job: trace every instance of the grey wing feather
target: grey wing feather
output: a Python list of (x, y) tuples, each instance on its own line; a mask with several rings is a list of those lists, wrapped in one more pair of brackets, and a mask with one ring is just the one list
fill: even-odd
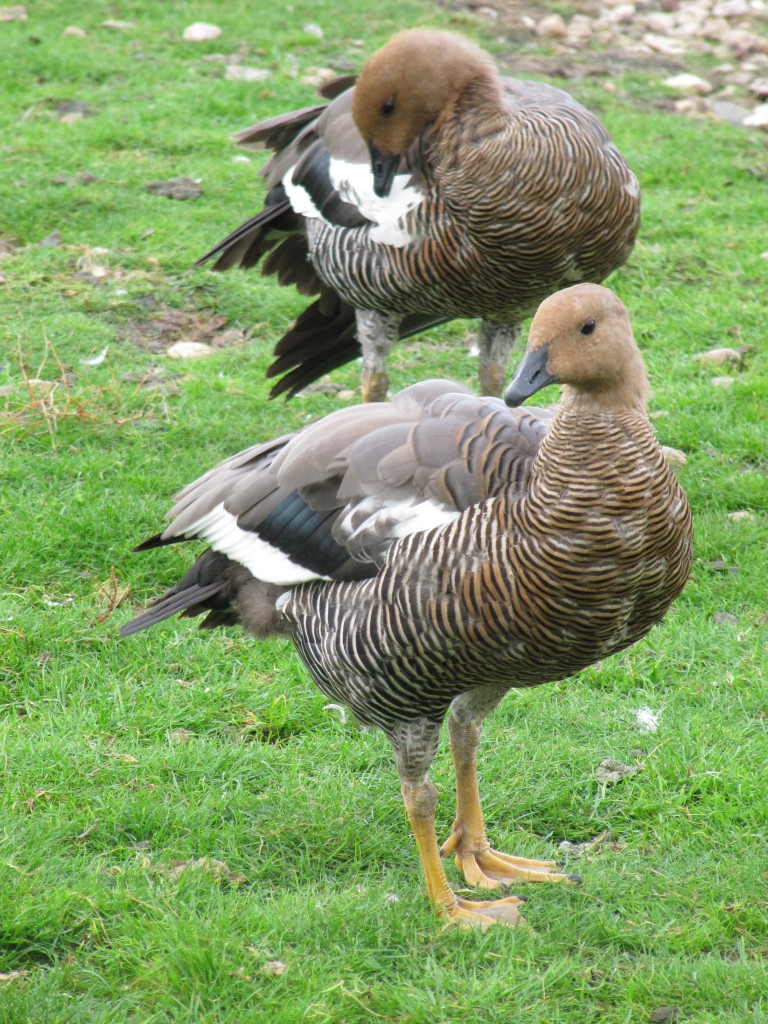
[(167, 527), (152, 543), (167, 543), (187, 537), (206, 536), (207, 523), (220, 506), (236, 520), (239, 529), (273, 543), (297, 564), (337, 579), (372, 575), (393, 541), (402, 534), (429, 528), (435, 521), (446, 521), (469, 506), (511, 488), (521, 492), (525, 488), (536, 451), (551, 418), (546, 409), (507, 409), (500, 400), (476, 397), (452, 381), (430, 380), (399, 392), (391, 402), (344, 408), (292, 435), (249, 448), (218, 465), (178, 494)]

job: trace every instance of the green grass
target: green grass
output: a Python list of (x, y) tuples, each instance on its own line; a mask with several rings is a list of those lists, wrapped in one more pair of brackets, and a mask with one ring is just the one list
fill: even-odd
[[(259, 118), (313, 101), (308, 67), (355, 67), (400, 25), (450, 25), (486, 43), (513, 68), (514, 57), (483, 20), (411, 0), (381, 5), (198, 3), (40, 1), (29, 4), (29, 22), (1, 24), (0, 179), (1, 238), (14, 248), (0, 263), (0, 565), (0, 773), (0, 1022), (204, 1022), (490, 1024), (640, 1024), (660, 1006), (678, 1007), (689, 1024), (756, 1024), (768, 1021), (766, 823), (768, 689), (768, 464), (765, 251), (767, 136), (658, 111), (659, 75), (628, 73), (611, 96), (589, 77), (569, 86), (601, 115), (642, 181), (645, 210), (633, 258), (610, 282), (628, 304), (651, 371), (660, 440), (688, 455), (680, 475), (695, 511), (696, 555), (691, 583), (666, 620), (643, 644), (562, 684), (511, 694), (489, 722), (481, 755), (482, 787), (491, 838), (501, 849), (547, 857), (560, 843), (605, 838), (586, 859), (571, 863), (586, 879), (582, 887), (529, 888), (526, 915), (536, 934), (498, 928), (482, 934), (443, 929), (429, 908), (386, 742), (338, 721), (286, 642), (255, 644), (233, 631), (204, 635), (182, 621), (118, 643), (119, 624), (187, 567), (188, 550), (132, 556), (129, 548), (156, 528), (173, 492), (223, 456), (339, 406), (332, 393), (269, 404), (264, 373), (275, 340), (303, 300), (253, 273), (217, 275), (190, 267), (195, 258), (259, 205), (258, 159), (238, 164), (228, 136)], [(250, 338), (201, 361), (176, 363), (147, 346), (169, 307), (206, 320), (217, 314)], [(462, 344), (468, 325), (458, 324), (398, 349), (390, 365), (396, 387), (439, 373), (474, 384), (476, 366)], [(756, 345), (729, 389), (691, 357), (713, 346)], [(177, 203), (146, 192), (146, 182), (181, 175), (202, 180), (202, 197)], [(226, 81), (222, 62), (203, 58), (242, 50), (244, 64), (268, 67), (271, 77), (258, 84)], [(434, 765), (441, 835), (452, 822), (451, 761), (443, 748)], [(645, 767), (617, 785), (600, 786), (594, 771), (605, 758)], [(225, 31), (214, 43), (183, 44), (180, 32), (193, 20), (213, 21)], [(230, 875), (199, 869), (174, 876), (172, 863), (203, 857), (225, 862)], [(639, 732), (634, 713), (645, 704), (661, 714), (657, 733)], [(92, 116), (62, 124), (58, 104), (89, 103)], [(56, 384), (46, 406), (37, 390), (24, 377)], [(358, 386), (354, 365), (333, 375), (349, 389)], [(127, 32), (99, 27), (109, 17), (135, 22)], [(86, 40), (61, 36), (70, 23), (87, 30)], [(301, 31), (308, 21), (323, 25), (322, 41)], [(41, 248), (40, 241), (58, 229), (63, 245)], [(84, 363), (108, 345), (103, 363)]]

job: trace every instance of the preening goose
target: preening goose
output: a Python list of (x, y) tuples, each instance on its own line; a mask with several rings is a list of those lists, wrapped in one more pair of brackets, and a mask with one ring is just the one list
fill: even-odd
[(541, 83), (500, 77), (489, 55), (458, 35), (425, 29), (401, 32), (368, 60), (356, 84), (324, 106), (313, 106), (263, 122), (235, 136), (244, 147), (275, 152), (262, 171), (268, 190), (264, 208), (198, 261), (216, 258), (215, 269), (262, 264), (262, 271), (308, 295), (319, 294), (277, 345), (268, 376), (281, 376), (271, 394), (293, 394), (320, 376), (363, 353), (362, 388), (364, 401), (383, 400), (387, 390), (386, 360), (395, 340), (456, 317), (480, 317), (480, 393), (499, 395), (505, 382), (508, 357), (523, 321), (549, 293), (579, 281), (599, 282), (626, 260), (633, 246), (639, 220), (639, 184), (598, 120), (565, 92)]
[[(197, 537), (211, 544), (181, 581), (121, 632), (131, 634), (174, 614), (207, 615), (203, 627), (237, 623), (256, 635), (287, 634), (324, 695), (348, 705), (358, 720), (382, 728), (394, 749), (404, 800), (420, 851), (429, 897), (448, 919), (481, 925), (519, 921), (518, 898), (479, 903), (457, 898), (446, 879), (435, 834), (436, 790), (427, 777), (446, 713), (456, 774), (457, 814), (442, 855), (453, 854), (469, 885), (495, 889), (511, 881), (563, 881), (553, 862), (519, 859), (489, 848), (477, 788), (476, 757), (483, 720), (509, 689), (563, 679), (635, 642), (662, 618), (687, 581), (693, 535), (688, 504), (654, 437), (645, 409), (648, 378), (623, 305), (611, 292), (597, 285), (578, 285), (545, 299), (531, 325), (526, 354), (505, 396), (512, 409), (496, 398), (477, 398), (448, 381), (428, 381), (399, 392), (390, 403), (341, 409), (296, 433), (249, 449), (224, 462), (180, 493), (166, 529), (140, 549)], [(564, 386), (556, 413), (517, 405), (555, 380)]]

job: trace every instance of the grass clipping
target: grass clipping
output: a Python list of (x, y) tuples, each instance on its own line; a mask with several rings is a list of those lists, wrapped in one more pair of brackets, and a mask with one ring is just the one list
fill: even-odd
[[(4, 400), (4, 407), (0, 409), (0, 434), (18, 432), (33, 433), (45, 430), (49, 435), (52, 447), (56, 448), (56, 433), (60, 422), (67, 418), (94, 424), (107, 424), (120, 427), (142, 420), (158, 410), (158, 392), (142, 392), (142, 380), (128, 394), (111, 375), (109, 385), (80, 384), (75, 374), (63, 363), (50, 339), (44, 333), (44, 349), (42, 357), (34, 370), (31, 352), (24, 353), (20, 339), (17, 346), (17, 363), (21, 380), (0, 387), (0, 401)], [(162, 398), (163, 418), (169, 418)]]

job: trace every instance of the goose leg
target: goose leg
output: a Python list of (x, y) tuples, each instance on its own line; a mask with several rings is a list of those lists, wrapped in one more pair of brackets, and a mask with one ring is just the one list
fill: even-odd
[(440, 725), (423, 720), (400, 725), (389, 737), (396, 755), (403, 799), (416, 841), (424, 872), (428, 896), (440, 915), (452, 922), (466, 927), (475, 926), (484, 929), (496, 923), (512, 926), (526, 923), (517, 909), (523, 901), (515, 897), (485, 902), (468, 901), (458, 898), (448, 883), (439, 852), (435, 829), (436, 787), (427, 779), (427, 770), (433, 759), (439, 737)]
[(357, 310), (356, 315), (357, 336), (362, 348), (363, 365), (361, 376), (361, 389), (363, 402), (386, 401), (389, 384), (386, 368), (388, 355), (399, 336), (400, 317), (371, 310)]
[(482, 395), (499, 396), (503, 393), (507, 380), (509, 356), (521, 332), (520, 325), (511, 326), (484, 319), (481, 323), (478, 337), (479, 355), (479, 375), (480, 391)]
[[(474, 708), (463, 706), (460, 698), (453, 704), (449, 720), (450, 745), (455, 767), (457, 808), (452, 834), (439, 850), (443, 858), (455, 854), (455, 863), (470, 885), (481, 888), (502, 889), (511, 882), (524, 881), (542, 882), (579, 881), (578, 876), (564, 874), (556, 870), (556, 862), (533, 860), (509, 855), (492, 849), (487, 839), (479, 795), (477, 776), (477, 751), (481, 737), (483, 717), (500, 698), (498, 692), (479, 690), (467, 695), (474, 704)], [(478, 714), (478, 697), (481, 704), (485, 701), (482, 715)]]

